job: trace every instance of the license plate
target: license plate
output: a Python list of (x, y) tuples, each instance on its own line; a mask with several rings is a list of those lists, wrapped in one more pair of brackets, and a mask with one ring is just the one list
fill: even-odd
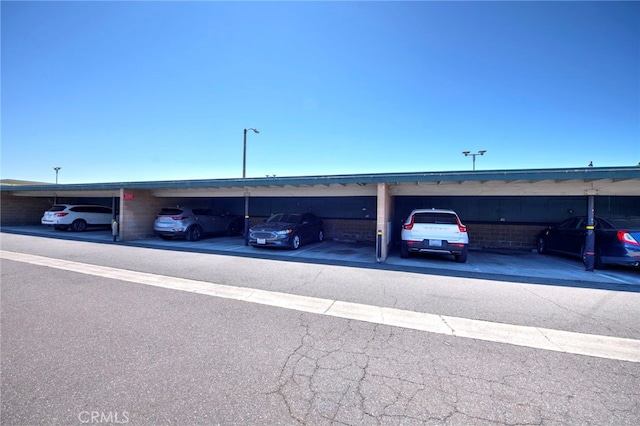
[(257, 240), (257, 244), (266, 244), (266, 239), (264, 239), (258, 238)]
[(440, 240), (429, 240), (429, 246), (440, 247), (442, 246), (442, 241)]

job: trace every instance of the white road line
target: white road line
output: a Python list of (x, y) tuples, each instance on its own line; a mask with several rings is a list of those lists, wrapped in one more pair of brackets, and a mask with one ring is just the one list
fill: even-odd
[(640, 340), (587, 334), (542, 328), (507, 324), (425, 313), (312, 297), (211, 283), (207, 282), (113, 268), (2, 250), (0, 256), (4, 259), (130, 282), (176, 290), (192, 292), (221, 298), (238, 300), (299, 311), (441, 334), (574, 354), (640, 363)]

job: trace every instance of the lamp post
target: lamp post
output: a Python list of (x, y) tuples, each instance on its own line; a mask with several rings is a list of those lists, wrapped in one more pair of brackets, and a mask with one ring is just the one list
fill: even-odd
[(462, 154), (466, 156), (467, 156), (471, 155), (473, 158), (473, 169), (475, 172), (475, 168), (476, 156), (479, 155), (481, 156), (488, 151), (484, 150), (481, 150), (476, 153), (473, 153), (473, 154), (469, 151), (463, 151)]
[(62, 167), (57, 166), (52, 168), (55, 170), (56, 174), (56, 179), (55, 183), (58, 184), (58, 173), (61, 168)]
[[(245, 188), (244, 199), (244, 228), (245, 246), (248, 246), (249, 236), (249, 193)], [(243, 132), (243, 164), (242, 179), (246, 178), (246, 148), (247, 132), (248, 130), (252, 131), (256, 134), (260, 133), (257, 129), (253, 128), (245, 128)]]

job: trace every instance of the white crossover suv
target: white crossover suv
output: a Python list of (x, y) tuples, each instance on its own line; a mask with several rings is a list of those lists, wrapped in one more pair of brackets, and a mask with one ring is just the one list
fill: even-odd
[(52, 226), (57, 230), (65, 230), (70, 229), (76, 232), (83, 232), (89, 227), (106, 227), (110, 226), (113, 219), (113, 212), (110, 207), (95, 205), (78, 205), (56, 204), (46, 211), (41, 219), (41, 224), (45, 225)]
[(411, 252), (434, 253), (445, 253), (454, 255), (456, 262), (466, 263), (469, 241), (466, 226), (462, 224), (457, 214), (453, 210), (439, 209), (417, 209), (412, 211), (403, 224), (401, 234), (401, 258), (408, 258)]

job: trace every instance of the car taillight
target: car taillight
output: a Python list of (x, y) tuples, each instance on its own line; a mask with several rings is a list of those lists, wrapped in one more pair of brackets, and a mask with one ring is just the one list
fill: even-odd
[(58, 217), (63, 217), (69, 214), (65, 212), (61, 212), (59, 213), (55, 213), (55, 216)]
[(403, 224), (403, 229), (407, 230), (411, 230), (413, 228), (414, 222), (414, 216), (411, 216), (411, 220), (409, 224)]
[(617, 232), (617, 236), (620, 241), (624, 243), (633, 245), (640, 246), (640, 243), (637, 241), (635, 239), (629, 232), (621, 230)]
[(467, 232), (467, 227), (464, 225), (458, 220), (457, 224), (458, 224), (459, 231), (462, 232)]

